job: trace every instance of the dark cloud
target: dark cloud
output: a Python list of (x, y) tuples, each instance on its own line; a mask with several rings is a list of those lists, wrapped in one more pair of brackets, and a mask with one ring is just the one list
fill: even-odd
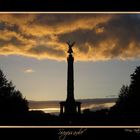
[(19, 32), (19, 26), (15, 24), (10, 24), (6, 22), (0, 22), (0, 30), (5, 30), (10, 31)]
[(61, 34), (59, 37), (60, 42), (64, 42), (65, 40), (69, 40), (76, 41), (77, 47), (79, 50), (79, 51), (87, 53), (89, 50), (89, 48), (84, 44), (88, 43), (92, 45), (92, 47), (97, 47), (100, 42), (106, 40), (106, 36), (102, 34), (97, 34), (95, 30), (96, 29), (89, 30), (91, 29), (79, 29), (70, 33)]
[(140, 24), (140, 18), (134, 15), (119, 15), (121, 16), (115, 15), (119, 17), (118, 18), (114, 18), (106, 23), (102, 24), (99, 25), (102, 26), (103, 26), (105, 30), (104, 31), (103, 35), (107, 37), (107, 39), (116, 39), (118, 40), (116, 46), (110, 53), (114, 56), (116, 56), (123, 52), (124, 49), (127, 49), (131, 42), (135, 42), (137, 45), (135, 46), (136, 48), (139, 47), (140, 39), (140, 30), (139, 32)]
[[(5, 46), (6, 43), (8, 45), (9, 44), (19, 47), (17, 46), (22, 46), (26, 44), (20, 40), (19, 39), (15, 37), (11, 37), (11, 38), (7, 40), (1, 39), (0, 40), (0, 48)], [(22, 49), (22, 48), (21, 47), (21, 49)]]
[(32, 54), (32, 53), (38, 55), (43, 55), (48, 54), (46, 55), (50, 54), (48, 55), (52, 56), (50, 55), (58, 57), (63, 57), (65, 55), (64, 52), (64, 51), (53, 49), (53, 47), (48, 47), (43, 45), (40, 45), (38, 46), (33, 47), (27, 51)]
[[(106, 42), (112, 41), (113, 42), (109, 44), (113, 46), (114, 47), (108, 46), (110, 45), (104, 47), (106, 47), (102, 53), (105, 57), (109, 56), (110, 58), (114, 58), (118, 57), (122, 55), (123, 56), (124, 51), (129, 51), (129, 48), (132, 42), (133, 44), (134, 42), (135, 46), (133, 46), (136, 50), (139, 49), (140, 45), (140, 30), (139, 32), (140, 24), (140, 18), (137, 16), (133, 15), (114, 15), (115, 18), (113, 18), (107, 22), (97, 24), (97, 26), (91, 30), (92, 29), (79, 29), (74, 31), (70, 33), (61, 34), (59, 37), (60, 41), (69, 40), (67, 39), (76, 40), (77, 42), (77, 48), (83, 53), (84, 51), (85, 55), (89, 50), (89, 49), (86, 45), (86, 43), (90, 44), (90, 47), (98, 49), (100, 46), (100, 45), (105, 43)], [(135, 52), (131, 52), (128, 57), (135, 57)], [(100, 33), (96, 32), (96, 30), (101, 28), (104, 30)]]
[[(35, 24), (33, 23), (37, 24), (51, 26), (56, 26), (60, 25), (60, 26), (64, 24), (74, 23), (74, 22), (82, 19), (86, 19), (84, 20), (91, 18), (99, 18), (98, 15), (99, 14), (45, 14), (47, 15), (41, 14), (37, 14), (34, 19), (34, 20), (29, 23), (31, 24)], [(107, 16), (105, 15), (100, 15), (102, 17), (106, 16), (105, 17)]]

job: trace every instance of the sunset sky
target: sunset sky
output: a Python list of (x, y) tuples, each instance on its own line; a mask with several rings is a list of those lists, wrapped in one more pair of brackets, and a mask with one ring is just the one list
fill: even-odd
[(130, 76), (134, 71), (136, 67), (140, 65), (140, 14), (127, 14), (95, 13), (76, 13), (72, 14), (70, 13), (60, 14), (45, 13), (41, 14), (37, 13), (27, 13), (21, 14), (9, 13), (5, 14), (1, 13), (0, 16), (0, 67), (5, 74), (8, 80), (12, 80), (17, 89), (19, 89), (28, 100), (66, 100), (67, 78), (67, 51), (68, 49), (66, 41), (75, 41), (76, 43), (73, 49), (75, 61), (74, 66), (74, 82), (75, 86), (74, 90), (76, 99), (91, 98), (96, 98), (117, 97), (120, 89), (123, 84), (129, 84), (130, 80)]

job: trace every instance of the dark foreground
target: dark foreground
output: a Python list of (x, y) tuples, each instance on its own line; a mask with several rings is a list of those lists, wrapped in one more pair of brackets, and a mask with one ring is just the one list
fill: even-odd
[(134, 115), (124, 116), (115, 115), (101, 114), (102, 113), (98, 114), (93, 112), (94, 113), (84, 113), (80, 115), (62, 116), (57, 116), (45, 113), (40, 111), (29, 111), (28, 113), (24, 114), (13, 114), (15, 115), (10, 114), (4, 115), (0, 115), (0, 125), (3, 126), (43, 126), (139, 126), (140, 124), (140, 117), (139, 115), (135, 116)]

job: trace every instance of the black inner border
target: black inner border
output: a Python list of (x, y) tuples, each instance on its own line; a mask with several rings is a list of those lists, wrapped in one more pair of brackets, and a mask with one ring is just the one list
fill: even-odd
[(46, 12), (61, 12), (59, 11), (66, 12), (71, 12), (75, 11), (76, 12), (80, 11), (85, 12), (100, 11), (104, 12), (103, 11), (140, 11), (140, 5), (138, 1), (138, 0), (116, 0), (1, 0), (0, 5), (0, 11), (6, 12), (11, 11), (19, 11), (17, 12), (23, 11), (27, 12), (28, 11), (37, 12), (35, 11)]

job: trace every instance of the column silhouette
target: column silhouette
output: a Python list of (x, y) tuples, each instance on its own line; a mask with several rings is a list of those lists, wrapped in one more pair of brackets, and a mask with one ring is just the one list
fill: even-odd
[(68, 48), (69, 46), (68, 53), (69, 54), (67, 60), (68, 64), (67, 73), (67, 97), (65, 102), (60, 102), (60, 115), (65, 114), (69, 115), (71, 114), (73, 115), (82, 113), (81, 112), (81, 104), (80, 102), (76, 102), (74, 96), (74, 67), (73, 62), (74, 64), (74, 58), (72, 54), (73, 52), (72, 47), (74, 46), (75, 42), (72, 43), (68, 42), (67, 41)]

